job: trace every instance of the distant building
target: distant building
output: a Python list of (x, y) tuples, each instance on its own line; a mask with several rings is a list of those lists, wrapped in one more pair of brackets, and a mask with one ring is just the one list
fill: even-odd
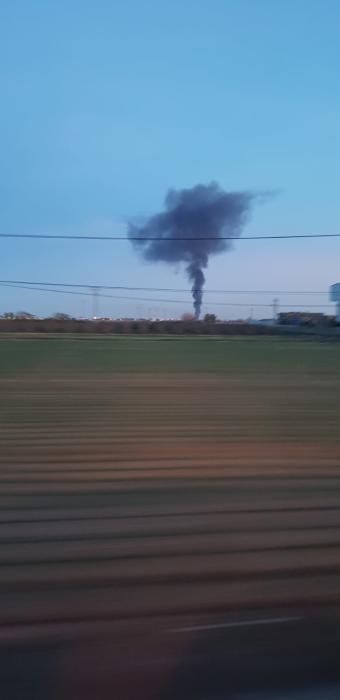
[(311, 327), (316, 326), (325, 326), (330, 325), (333, 318), (322, 313), (314, 313), (306, 312), (300, 311), (302, 312), (283, 312), (279, 313), (278, 319), (279, 325), (303, 326), (307, 326)]
[(336, 303), (336, 322), (340, 324), (340, 283), (334, 283), (330, 288), (330, 300)]
[(257, 325), (268, 326), (268, 327), (276, 325), (277, 321), (272, 318), (265, 318), (267, 319), (263, 319), (253, 320), (252, 323), (253, 325)]

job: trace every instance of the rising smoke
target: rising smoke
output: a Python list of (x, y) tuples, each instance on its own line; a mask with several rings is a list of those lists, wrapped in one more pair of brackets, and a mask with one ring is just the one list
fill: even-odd
[(248, 192), (224, 192), (215, 182), (208, 185), (198, 185), (190, 189), (170, 190), (166, 196), (164, 211), (151, 217), (142, 225), (130, 224), (128, 234), (134, 245), (141, 253), (145, 260), (166, 262), (171, 264), (184, 263), (188, 277), (192, 285), (193, 304), (196, 318), (200, 316), (205, 278), (203, 270), (207, 267), (210, 255), (217, 254), (227, 250), (232, 246), (229, 238), (239, 237), (249, 214), (254, 195)]

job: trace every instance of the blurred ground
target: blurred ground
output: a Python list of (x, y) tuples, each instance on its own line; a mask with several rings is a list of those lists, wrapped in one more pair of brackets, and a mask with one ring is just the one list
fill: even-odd
[[(0, 677), (4, 698), (21, 698), (23, 678), (26, 698), (191, 698), (236, 698), (240, 692), (280, 688), (291, 678), (291, 686), (337, 680), (340, 573), (340, 367), (338, 346), (305, 341), (193, 339), (123, 340), (64, 340), (1, 340), (0, 469)], [(149, 371), (153, 362), (158, 372)]]

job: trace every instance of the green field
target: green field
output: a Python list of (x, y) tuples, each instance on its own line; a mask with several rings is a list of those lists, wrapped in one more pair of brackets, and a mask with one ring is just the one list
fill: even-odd
[(43, 337), (39, 336), (19, 337), (8, 336), (0, 338), (0, 373), (4, 376), (23, 371), (39, 371), (143, 372), (220, 372), (236, 375), (245, 372), (265, 377), (268, 374), (285, 372), (301, 374), (311, 373), (336, 378), (340, 378), (340, 347), (338, 343), (271, 337), (234, 337), (230, 338), (212, 337), (177, 337), (171, 336), (151, 337), (105, 337), (91, 336)]
[(0, 336), (0, 561), (2, 600), (0, 607), (2, 625), (11, 630), (24, 621), (25, 630), (50, 626), (50, 622), (97, 619), (153, 619), (161, 614), (221, 611), (281, 605), (292, 609), (319, 600), (328, 604), (339, 597), (340, 425), (340, 346), (334, 342), (267, 337), (32, 336)]

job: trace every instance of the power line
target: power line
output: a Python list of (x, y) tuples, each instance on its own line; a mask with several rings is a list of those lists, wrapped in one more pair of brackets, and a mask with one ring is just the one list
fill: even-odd
[[(169, 242), (169, 239), (164, 237), (146, 237), (106, 236), (82, 235), (72, 235), (54, 234), (50, 235), (44, 234), (14, 234), (0, 233), (0, 238), (17, 239), (39, 239), (62, 240), (87, 240), (110, 241), (135, 241), (139, 242), (154, 241), (158, 241)], [(239, 241), (246, 240), (271, 240), (294, 239), (340, 238), (340, 233), (324, 234), (290, 234), (268, 235), (243, 236), (239, 237), (235, 236), (207, 237), (177, 237), (171, 238), (171, 241), (199, 241), (226, 240), (230, 241), (235, 240)]]
[(92, 292), (86, 292), (66, 290), (56, 289), (51, 289), (47, 287), (28, 286), (14, 283), (0, 282), (0, 285), (3, 287), (23, 289), (31, 291), (51, 292), (69, 295), (73, 295), (92, 296)]
[[(0, 284), (5, 285), (28, 285), (44, 287), (47, 286), (92, 289), (102, 289), (132, 291), (162, 292), (181, 293), (190, 293), (197, 290), (190, 288), (170, 288), (150, 287), (134, 286), (110, 285), (86, 283), (87, 284), (74, 283), (37, 281), (17, 280), (0, 280)], [(225, 294), (254, 294), (287, 295), (328, 295), (328, 292), (324, 291), (300, 290), (247, 290), (213, 289), (203, 289), (204, 295), (208, 293)]]
[[(159, 303), (176, 304), (188, 305), (188, 300), (168, 299), (119, 295), (114, 295), (98, 293), (98, 297), (118, 300)], [(92, 296), (92, 292), (86, 292), (55, 289), (47, 287), (27, 286), (0, 282), (1, 287), (18, 288), (33, 291), (47, 292), (71, 295)], [(250, 307), (248, 306), (263, 308), (272, 306), (272, 304), (264, 303), (238, 302), (212, 302), (203, 302), (207, 305), (214, 306), (239, 307)], [(304, 303), (303, 308), (332, 308), (330, 304), (323, 304), (305, 305)], [(289, 308), (301, 308), (300, 305), (292, 304), (280, 305)]]
[[(187, 304), (189, 300), (167, 299), (154, 298), (119, 295), (114, 295), (98, 293), (98, 297), (105, 298), (129, 301), (165, 303), (170, 303)], [(70, 291), (66, 290), (54, 289), (47, 287), (27, 286), (0, 282), (1, 287), (16, 288), (23, 289), (32, 291), (49, 292), (62, 294), (66, 294), (86, 296), (92, 296), (92, 292)], [(249, 306), (249, 303), (207, 302), (207, 304), (215, 306), (215, 305), (222, 306)], [(253, 306), (265, 307), (271, 304), (253, 304)]]

